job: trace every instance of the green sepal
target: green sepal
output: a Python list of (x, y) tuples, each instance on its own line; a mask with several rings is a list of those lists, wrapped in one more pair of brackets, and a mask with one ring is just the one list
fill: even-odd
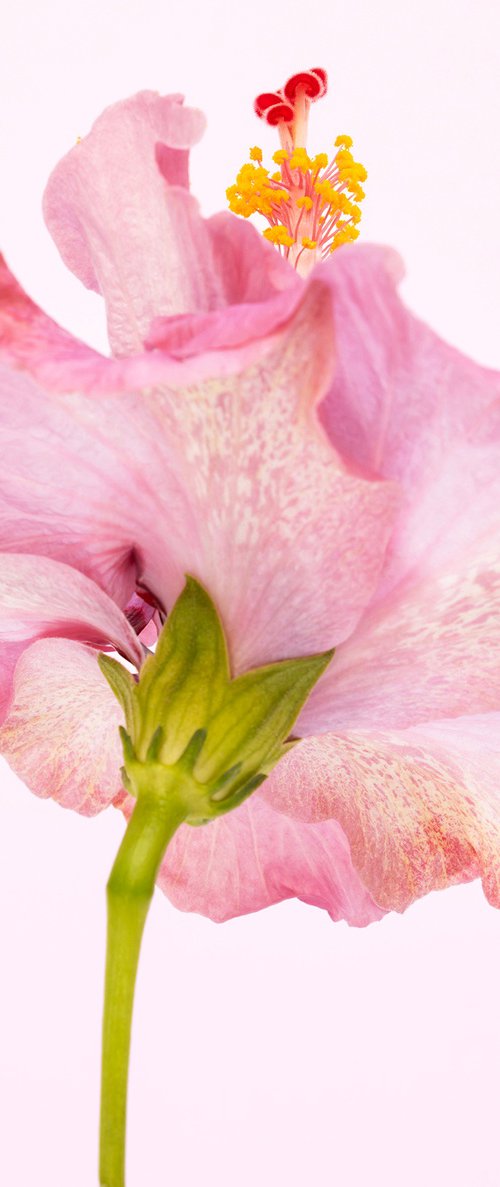
[(137, 712), (137, 702), (134, 694), (137, 687), (137, 680), (123, 665), (110, 656), (104, 653), (99, 653), (97, 658), (101, 670), (123, 710), (128, 730), (135, 734), (139, 724), (139, 720)]
[(223, 762), (230, 765), (239, 759), (242, 763), (242, 773), (260, 771), (267, 774), (283, 754), (283, 745), (310, 691), (332, 658), (332, 651), (322, 655), (283, 661), (252, 670), (228, 683), (222, 704), (211, 719), (206, 743), (196, 768), (197, 776), (204, 781), (210, 780)]
[(183, 591), (175, 604), (159, 638), (155, 653), (148, 658), (143, 666), (136, 693), (142, 725), (137, 740), (138, 753), (145, 753), (151, 733), (161, 721), (165, 731), (163, 753), (164, 759), (177, 760), (195, 731), (205, 727), (207, 721), (222, 702), (230, 678), (228, 658), (224, 634), (214, 605), (206, 592), (198, 582), (189, 576)]
[(290, 738), (291, 729), (309, 693), (331, 659), (334, 651), (272, 663), (231, 679), (225, 637), (217, 612), (206, 590), (190, 576), (160, 635), (155, 653), (146, 659), (138, 681), (110, 656), (99, 656), (100, 667), (123, 708), (127, 729), (121, 729), (124, 754), (124, 784), (135, 796), (146, 790), (161, 795), (174, 788), (183, 801), (187, 822), (198, 824), (225, 813), (244, 801), (262, 782), (295, 741)]

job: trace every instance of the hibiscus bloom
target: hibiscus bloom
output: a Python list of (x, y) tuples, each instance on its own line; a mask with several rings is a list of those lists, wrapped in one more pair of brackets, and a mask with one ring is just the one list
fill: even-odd
[(146, 92), (108, 109), (56, 168), (45, 195), (45, 216), (64, 260), (81, 280), (105, 298), (112, 357), (101, 356), (45, 317), (2, 265), (0, 316), (0, 514), (1, 750), (32, 791), (90, 816), (111, 803), (131, 811), (120, 781), (119, 708), (98, 667), (97, 650), (118, 650), (137, 670), (190, 572), (209, 590), (225, 626), (234, 673), (265, 663), (336, 647), (333, 661), (301, 713), (295, 732), (302, 739), (246, 803), (204, 829), (181, 825), (162, 865), (159, 883), (176, 905), (220, 920), (296, 896), (356, 925), (365, 924), (431, 890), (481, 876), (489, 901), (499, 905), (500, 806), (497, 789), (500, 770), (500, 378), (462, 356), (411, 315), (397, 295), (401, 263), (390, 249), (348, 243), (302, 278), (253, 227), (228, 213), (204, 220), (188, 187), (188, 153), (203, 131), (203, 117), (179, 99)]

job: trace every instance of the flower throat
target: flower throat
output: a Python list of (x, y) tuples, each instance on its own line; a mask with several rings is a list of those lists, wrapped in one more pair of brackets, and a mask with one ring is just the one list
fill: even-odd
[(320, 153), (311, 158), (305, 149), (310, 105), (327, 92), (327, 74), (322, 68), (292, 75), (280, 91), (259, 94), (254, 105), (256, 115), (278, 130), (281, 146), (272, 159), (279, 168), (271, 174), (262, 164), (262, 150), (256, 146), (250, 149), (250, 161), (239, 170), (236, 180), (226, 191), (230, 210), (246, 218), (255, 213), (263, 215), (270, 225), (262, 232), (303, 276), (307, 274), (319, 258), (323, 258), (340, 246), (357, 238), (361, 212), (359, 204), (365, 196), (361, 183), (368, 177), (364, 166), (355, 161), (351, 152), (352, 140), (349, 136), (338, 136), (334, 146), (337, 150), (330, 161), (327, 153)]

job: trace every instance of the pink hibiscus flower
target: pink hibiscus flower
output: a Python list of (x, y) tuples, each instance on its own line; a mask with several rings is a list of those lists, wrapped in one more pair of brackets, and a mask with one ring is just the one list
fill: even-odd
[(301, 714), (296, 732), (303, 739), (245, 804), (204, 829), (181, 825), (162, 865), (160, 884), (176, 905), (222, 920), (295, 895), (357, 925), (367, 923), (435, 888), (481, 876), (490, 902), (500, 904), (500, 715), (500, 377), (459, 355), (407, 311), (396, 293), (401, 265), (392, 250), (348, 244), (302, 279), (250, 225), (227, 213), (204, 220), (188, 187), (188, 151), (203, 131), (203, 117), (174, 97), (145, 93), (109, 108), (56, 168), (44, 198), (47, 222), (66, 264), (105, 300), (113, 357), (103, 357), (54, 324), (23, 293), (4, 264), (0, 279), (0, 502), (1, 750), (31, 790), (89, 815), (112, 803), (131, 809), (120, 785), (119, 707), (98, 668), (97, 649), (115, 649), (137, 667), (190, 572), (208, 588), (227, 630), (233, 670), (335, 647), (335, 658)]

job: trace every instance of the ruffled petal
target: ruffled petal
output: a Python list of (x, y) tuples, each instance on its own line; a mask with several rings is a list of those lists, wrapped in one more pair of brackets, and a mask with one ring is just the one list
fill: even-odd
[[(332, 325), (329, 287), (317, 281), (301, 287), (301, 298), (282, 325), (268, 336), (235, 349), (211, 351), (180, 363), (158, 350), (125, 360), (106, 360), (93, 352), (48, 366), (40, 363), (39, 345), (23, 364), (58, 391), (83, 386), (90, 396), (37, 399), (37, 386), (19, 374), (16, 406), (7, 403), (3, 432), (20, 459), (0, 476), (0, 520), (10, 541), (14, 532), (32, 549), (73, 547), (72, 563), (88, 566), (105, 587), (126, 559), (135, 563), (134, 576), (167, 611), (180, 593), (186, 571), (201, 579), (216, 600), (230, 637), (237, 668), (331, 647), (350, 634), (376, 588), (398, 498), (394, 486), (353, 473), (328, 443), (317, 421), (316, 406), (330, 382), (332, 362)], [(75, 503), (75, 473), (81, 468), (88, 499)], [(133, 590), (119, 591), (121, 605), (126, 605)], [(12, 332), (7, 356), (13, 360)]]
[(0, 750), (14, 771), (33, 792), (43, 798), (53, 798), (62, 805), (88, 816), (96, 814), (122, 794), (120, 770), (123, 761), (118, 730), (122, 720), (121, 710), (99, 668), (95, 652), (81, 644), (61, 639), (43, 639), (27, 648), (18, 661), (14, 679), (14, 690), (9, 710), (0, 732)]
[[(170, 515), (169, 558), (182, 573), (186, 568), (205, 584), (216, 601), (230, 639), (236, 669), (278, 658), (323, 649), (348, 636), (375, 589), (394, 515), (398, 492), (392, 487), (351, 474), (327, 444), (317, 424), (315, 406), (328, 380), (331, 358), (331, 326), (328, 293), (321, 285), (310, 285), (293, 317), (257, 356), (246, 347), (248, 363), (228, 381), (224, 377), (177, 392), (164, 390), (147, 402), (169, 451), (166, 471), (177, 478), (175, 513)], [(164, 562), (144, 573), (145, 584), (160, 599), (160, 590), (179, 593), (179, 581)]]
[(201, 112), (184, 107), (181, 95), (164, 96), (144, 91), (105, 110), (91, 130), (60, 162), (49, 180), (44, 199), (45, 219), (65, 262), (87, 286), (103, 294), (106, 302), (110, 340), (115, 354), (126, 355), (140, 349), (153, 318), (216, 309), (235, 302), (257, 302), (266, 299), (275, 286), (279, 289), (296, 280), (292, 268), (261, 240), (254, 228), (227, 214), (206, 220), (201, 217), (197, 203), (188, 190), (188, 151), (202, 135), (205, 121)]
[[(203, 914), (218, 922), (240, 915), (253, 912), (293, 896), (326, 910), (335, 922), (342, 919), (357, 927), (381, 919), (383, 913), (375, 904), (354, 869), (345, 836), (337, 823), (301, 824), (273, 810), (255, 793), (245, 804), (232, 812), (202, 827), (181, 826), (170, 844), (159, 875), (158, 884), (178, 908)], [(129, 797), (123, 808), (128, 817), (132, 809), (133, 802)]]
[(106, 302), (110, 340), (114, 351), (122, 355), (139, 349), (153, 316), (209, 308), (222, 302), (222, 294), (214, 274), (211, 241), (195, 200), (188, 192), (188, 150), (202, 135), (205, 122), (201, 111), (183, 107), (181, 95), (162, 97), (146, 90), (107, 109), (95, 123), (90, 133), (71, 149), (52, 173), (44, 196), (45, 219), (65, 262), (87, 286), (103, 294)]
[[(404, 306), (395, 290), (403, 272), (401, 261), (391, 249), (356, 244), (336, 253), (329, 267), (334, 300), (337, 363), (332, 385), (321, 409), (321, 418), (334, 445), (357, 466), (400, 483), (403, 497), (378, 595), (380, 601), (416, 567), (437, 563), (459, 542), (464, 549), (472, 545), (481, 515), (500, 506), (500, 469), (497, 462), (500, 443), (500, 374), (473, 362), (443, 341)], [(497, 512), (495, 531), (500, 531), (500, 516)]]
[(45, 557), (10, 553), (0, 555), (0, 642), (16, 643), (36, 637), (60, 635), (96, 644), (111, 644), (136, 665), (140, 666), (143, 654), (135, 633), (115, 603), (91, 580), (70, 566)]
[(239, 305), (254, 305), (268, 302), (276, 294), (294, 288), (300, 300), (300, 291), (303, 285), (295, 270), (257, 230), (252, 224), (226, 211), (217, 213), (207, 220), (207, 227), (212, 243), (216, 272), (221, 277), (224, 288), (224, 299), (226, 306)]
[[(79, 386), (91, 389), (108, 361), (56, 325), (25, 294), (0, 257), (0, 453), (6, 461), (0, 468), (0, 549), (40, 553), (71, 564), (95, 580), (123, 607), (135, 591), (137, 562), (134, 551), (138, 518), (151, 519), (154, 515), (154, 500), (148, 498), (147, 461), (140, 449), (140, 427), (131, 425), (125, 400), (113, 394), (102, 400), (77, 395)], [(136, 441), (136, 461), (129, 443), (132, 432)]]
[(252, 226), (231, 215), (219, 214), (210, 219), (207, 224), (213, 242), (215, 267), (223, 285), (226, 304), (221, 308), (203, 313), (187, 313), (174, 317), (155, 317), (144, 343), (148, 350), (159, 348), (179, 359), (194, 357), (200, 353), (231, 349), (270, 335), (288, 321), (303, 297), (304, 284), (294, 270)]
[(60, 368), (72, 368), (73, 378), (78, 364), (83, 368), (97, 362), (101, 356), (56, 323), (48, 316), (28, 296), (10, 270), (4, 257), (0, 253), (0, 356), (6, 365), (2, 370), (2, 392), (7, 379), (7, 368), (25, 370), (43, 384), (46, 379), (50, 387), (50, 377)]
[(500, 534), (488, 516), (482, 526), (483, 532), (468, 549), (459, 550), (451, 562), (444, 553), (441, 573), (414, 574), (385, 600), (368, 611), (349, 640), (338, 649), (330, 667), (312, 694), (296, 728), (301, 736), (331, 730), (374, 728), (403, 728), (440, 717), (482, 713), (499, 707), (500, 703)]
[(263, 797), (275, 810), (302, 822), (338, 821), (348, 838), (354, 866), (380, 908), (402, 911), (415, 899), (431, 891), (481, 877), (487, 897), (494, 906), (500, 905), (500, 713), (438, 721), (401, 731), (363, 731), (306, 738), (276, 768), (262, 790)]

